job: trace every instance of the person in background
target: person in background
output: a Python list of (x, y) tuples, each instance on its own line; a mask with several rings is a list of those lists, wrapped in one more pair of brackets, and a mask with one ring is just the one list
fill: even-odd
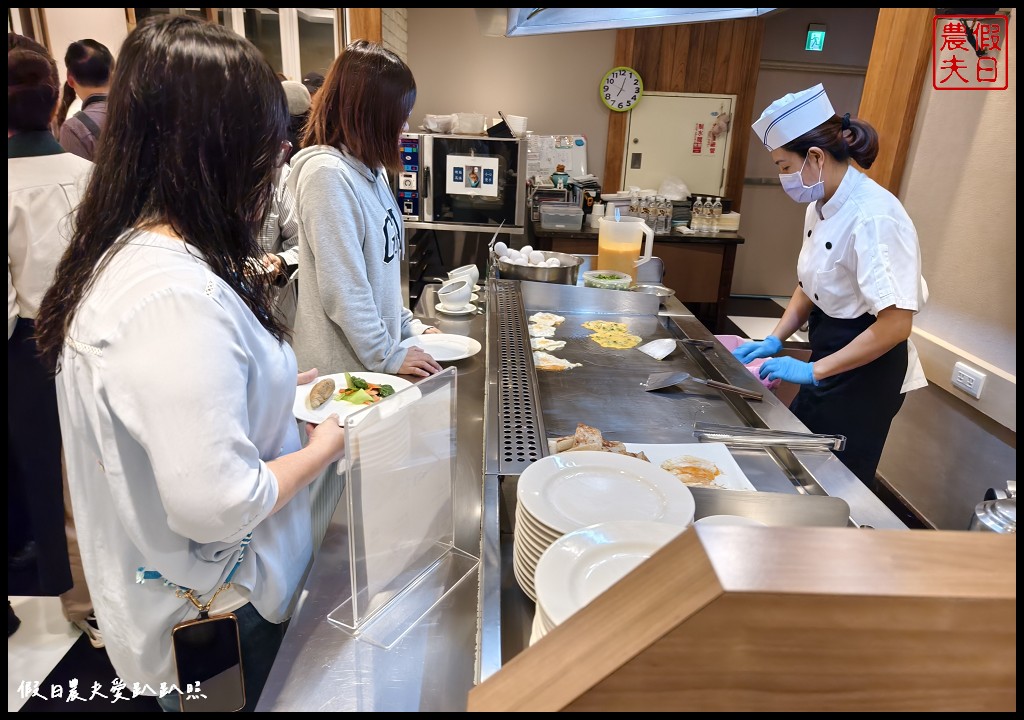
[(315, 97), (317, 93), (324, 84), (324, 75), (318, 72), (309, 72), (302, 78), (302, 82), (309, 92), (311, 97)]
[[(846, 449), (836, 454), (863, 483), (873, 488), (876, 470), (892, 420), (901, 407), (906, 392), (927, 384), (910, 336), (914, 317), (927, 300), (927, 287), (921, 273), (921, 256), (916, 228), (898, 198), (853, 166), (869, 169), (878, 154), (878, 133), (866, 121), (837, 116), (821, 84), (795, 94), (789, 94), (771, 104), (752, 127), (779, 169), (782, 188), (796, 203), (807, 203), (802, 246), (797, 265), (798, 284), (784, 314), (772, 334), (760, 342), (747, 342), (732, 352), (743, 363), (767, 356), (759, 371), (762, 378), (787, 380), (801, 386), (790, 410), (813, 432), (846, 435)], [(777, 355), (786, 339), (804, 323), (809, 322), (810, 362)]]
[(322, 89), (313, 104), (301, 151), (294, 156), (288, 182), (294, 196), (299, 220), (299, 255), (302, 289), (298, 299), (294, 345), (300, 364), (312, 363), (336, 372), (357, 370), (427, 376), (442, 369), (430, 355), (419, 348), (404, 348), (399, 345), (405, 338), (437, 330), (420, 323), (403, 304), (399, 263), (405, 250), (402, 216), (388, 181), (387, 171), (400, 167), (399, 140), (415, 101), (416, 85), (410, 69), (399, 57), (381, 46), (362, 40), (351, 43), (331, 66)]
[[(8, 439), (9, 556), (22, 551), (23, 562), (9, 563), (9, 592), (16, 587), (15, 594), (57, 596), (72, 590), (74, 583), (65, 528), (65, 507), (61, 455), (61, 439), (55, 383), (49, 368), (40, 360), (35, 336), (36, 320), (45, 291), (51, 286), (59, 257), (63, 254), (70, 238), (70, 217), (77, 204), (81, 189), (92, 168), (92, 163), (64, 151), (50, 132), (59, 96), (58, 70), (52, 59), (15, 38), (15, 49), (8, 52)], [(92, 643), (102, 648), (101, 635), (85, 621), (92, 611), (88, 605), (71, 619), (89, 635)], [(35, 577), (23, 587), (11, 575), (22, 567), (35, 567)], [(9, 633), (19, 624), (9, 604)]]
[(311, 97), (309, 92), (301, 82), (285, 80), (281, 83), (286, 95), (290, 117), (288, 129), (288, 139), (291, 144), (291, 150), (288, 158), (288, 162), (301, 145), (301, 139), (307, 121), (311, 103)]
[[(275, 179), (271, 203), (258, 237), (259, 244), (264, 252), (263, 265), (276, 289), (275, 310), (283, 326), (291, 333), (294, 327), (297, 295), (298, 243), (298, 223), (294, 206), (294, 200), (287, 185), (289, 167), (282, 158), (281, 172)], [(290, 155), (292, 148), (290, 141), (283, 155)]]
[[(29, 37), (13, 32), (8, 32), (8, 51), (16, 49), (24, 49), (33, 51), (45, 57), (52, 66), (54, 73), (59, 75), (56, 62), (47, 48)], [(57, 123), (57, 115), (55, 114), (51, 124), (51, 130), (56, 138), (58, 136), (59, 130)]]
[[(107, 110), (107, 96), (114, 65), (113, 55), (106, 46), (92, 39), (84, 39), (70, 44), (65, 55), (67, 79), (65, 83), (61, 110), (58, 116), (58, 124), (60, 128), (60, 144), (66, 150), (89, 160), (95, 160), (95, 147), (106, 122)], [(67, 117), (70, 105), (76, 96), (82, 101), (81, 109), (71, 116)]]
[[(152, 696), (164, 684), (185, 690), (189, 667), (176, 668), (170, 639), (173, 627), (200, 615), (196, 605), (178, 593), (187, 589), (214, 616), (232, 612), (237, 617), (247, 710), (257, 704), (313, 551), (307, 484), (343, 454), (344, 436), (336, 415), (307, 430), (310, 442), (302, 448), (292, 411), (297, 383), (311, 382), (317, 372), (298, 374), (295, 357), (272, 310), (272, 287), (244, 270), (261, 251), (256, 237), (269, 206), (275, 174), (285, 146), (287, 107), (279, 82), (260, 51), (236, 32), (189, 16), (157, 15), (143, 19), (124, 41), (110, 95), (110, 117), (100, 141), (100, 156), (79, 207), (74, 233), (36, 319), (37, 342), (46, 367), (57, 372), (57, 395), (69, 480), (83, 562), (115, 673)], [(164, 709), (176, 709), (180, 697), (173, 692), (157, 700)]]

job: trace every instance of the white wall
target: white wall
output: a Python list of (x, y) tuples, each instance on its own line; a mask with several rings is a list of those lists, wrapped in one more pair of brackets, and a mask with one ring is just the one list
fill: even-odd
[(127, 34), (127, 24), (124, 8), (44, 8), (51, 52), (57, 61), (61, 82), (65, 81), (65, 71), (63, 59), (68, 46), (74, 41), (91, 38), (103, 44), (117, 57), (121, 45)]
[(924, 273), (931, 293), (926, 309), (916, 318), (915, 325), (1014, 375), (1016, 371), (1016, 38), (1015, 12), (1009, 27), (1010, 84), (1006, 91), (951, 92), (932, 89), (930, 67), (923, 92), (900, 195), (914, 221), (921, 241)]
[(417, 81), (418, 95), (409, 125), (415, 132), (426, 114), (447, 114), (455, 112), (479, 112), (490, 118), (497, 117), (497, 111), (528, 117), (528, 129), (538, 134), (583, 134), (589, 142), (588, 169), (596, 175), (603, 175), (609, 111), (599, 101), (597, 85), (604, 72), (613, 66), (615, 31), (578, 32), (518, 38), (490, 37), (482, 34), (473, 8), (408, 8), (408, 61)]

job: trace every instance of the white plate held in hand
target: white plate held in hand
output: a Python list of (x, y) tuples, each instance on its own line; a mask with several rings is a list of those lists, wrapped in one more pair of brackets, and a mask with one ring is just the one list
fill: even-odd
[[(337, 413), (340, 425), (344, 425), (344, 421), (347, 416), (372, 406), (355, 404), (335, 399), (339, 391), (347, 387), (345, 373), (337, 373), (317, 377), (313, 382), (303, 385), (297, 386), (293, 410), (293, 414), (297, 419), (316, 424), (323, 422), (330, 414)], [(422, 397), (419, 391), (400, 393), (405, 389), (413, 387), (413, 383), (401, 377), (379, 373), (357, 371), (349, 374), (373, 384), (380, 385), (390, 385), (395, 391), (397, 395), (382, 399), (381, 403), (390, 402), (406, 404)], [(331, 399), (318, 408), (311, 408), (309, 402), (309, 394), (316, 383), (327, 378), (334, 379), (336, 387)]]
[(470, 357), (479, 352), (482, 347), (478, 341), (472, 338), (456, 334), (430, 333), (408, 338), (400, 343), (400, 347), (407, 348), (415, 346), (421, 348), (439, 362), (449, 362)]

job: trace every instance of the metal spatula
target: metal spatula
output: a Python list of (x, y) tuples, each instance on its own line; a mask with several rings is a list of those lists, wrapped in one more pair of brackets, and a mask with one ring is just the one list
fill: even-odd
[(762, 392), (752, 391), (747, 389), (713, 380), (694, 377), (688, 372), (677, 371), (675, 372), (662, 372), (652, 373), (641, 386), (646, 391), (652, 391), (679, 384), (689, 380), (717, 389), (733, 393), (752, 400), (762, 400)]

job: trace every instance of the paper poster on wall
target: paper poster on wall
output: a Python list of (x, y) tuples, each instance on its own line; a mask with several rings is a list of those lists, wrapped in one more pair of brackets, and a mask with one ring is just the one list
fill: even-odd
[(499, 157), (448, 155), (447, 160), (446, 193), (456, 195), (465, 195), (489, 197), (498, 197), (498, 175)]

